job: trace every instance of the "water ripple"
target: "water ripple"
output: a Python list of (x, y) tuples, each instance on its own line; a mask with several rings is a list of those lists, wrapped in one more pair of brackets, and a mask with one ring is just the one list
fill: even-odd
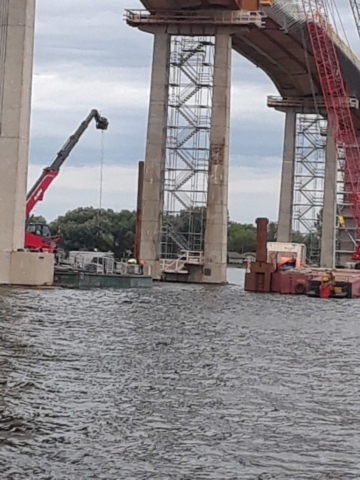
[[(158, 479), (185, 480), (360, 479), (360, 408), (359, 385), (360, 361), (359, 301), (323, 301), (298, 297), (260, 296), (245, 294), (237, 284), (216, 288), (199, 286), (157, 285), (151, 290), (77, 292), (62, 290), (30, 291), (0, 290), (0, 478), (12, 480)], [(240, 271), (230, 271), (235, 280)]]

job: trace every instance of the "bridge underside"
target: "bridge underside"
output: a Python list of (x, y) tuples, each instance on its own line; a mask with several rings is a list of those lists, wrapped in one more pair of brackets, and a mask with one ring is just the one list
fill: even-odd
[[(190, 7), (195, 10), (216, 6), (223, 9), (239, 9), (250, 10), (260, 8), (264, 15), (264, 24), (262, 29), (250, 24), (246, 27), (233, 25), (232, 41), (233, 49), (264, 71), (274, 83), (282, 97), (313, 97), (320, 94), (320, 86), (308, 36), (306, 23), (301, 19), (299, 9), (294, 2), (286, 0), (274, 0), (272, 7), (265, 7), (273, 2), (266, 0), (261, 1), (255, 0), (141, 0), (145, 8), (154, 13), (184, 11)], [(334, 40), (336, 44), (341, 68), (348, 94), (360, 98), (360, 62), (333, 31)], [(356, 127), (360, 130), (360, 112), (354, 112)], [(177, 24), (183, 28), (187, 21), (183, 19)]]

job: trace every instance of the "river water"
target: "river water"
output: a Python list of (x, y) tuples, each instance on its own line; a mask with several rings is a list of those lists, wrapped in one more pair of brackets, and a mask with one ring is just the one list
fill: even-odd
[(177, 480), (360, 479), (360, 301), (339, 301), (249, 294), (242, 292), (243, 271), (229, 270), (230, 285), (219, 287), (160, 284), (144, 291), (0, 290), (0, 479), (19, 480), (78, 480), (93, 479), (116, 480)]

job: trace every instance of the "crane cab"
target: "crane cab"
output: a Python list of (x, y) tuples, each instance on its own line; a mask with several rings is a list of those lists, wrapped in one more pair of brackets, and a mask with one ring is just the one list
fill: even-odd
[(58, 243), (60, 239), (60, 235), (53, 236), (48, 225), (40, 223), (30, 223), (26, 225), (25, 240), (25, 247), (28, 251), (39, 252), (56, 253)]
[(48, 238), (52, 236), (49, 226), (45, 224), (37, 223), (30, 223), (32, 224), (28, 224), (26, 228), (26, 232), (42, 238)]

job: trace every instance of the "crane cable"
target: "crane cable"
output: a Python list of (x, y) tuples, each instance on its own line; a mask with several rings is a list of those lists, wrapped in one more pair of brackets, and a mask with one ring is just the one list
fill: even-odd
[(101, 133), (101, 137), (100, 158), (100, 169), (99, 190), (99, 203), (97, 219), (98, 223), (97, 227), (99, 236), (102, 232), (101, 225), (102, 216), (102, 212), (103, 190), (103, 181), (104, 159), (104, 155), (105, 145), (104, 136), (104, 132), (102, 129)]
[(99, 209), (101, 212), (102, 207), (103, 191), (103, 180), (104, 160), (104, 132), (102, 129), (101, 134), (101, 144), (100, 163), (100, 174), (99, 193)]

